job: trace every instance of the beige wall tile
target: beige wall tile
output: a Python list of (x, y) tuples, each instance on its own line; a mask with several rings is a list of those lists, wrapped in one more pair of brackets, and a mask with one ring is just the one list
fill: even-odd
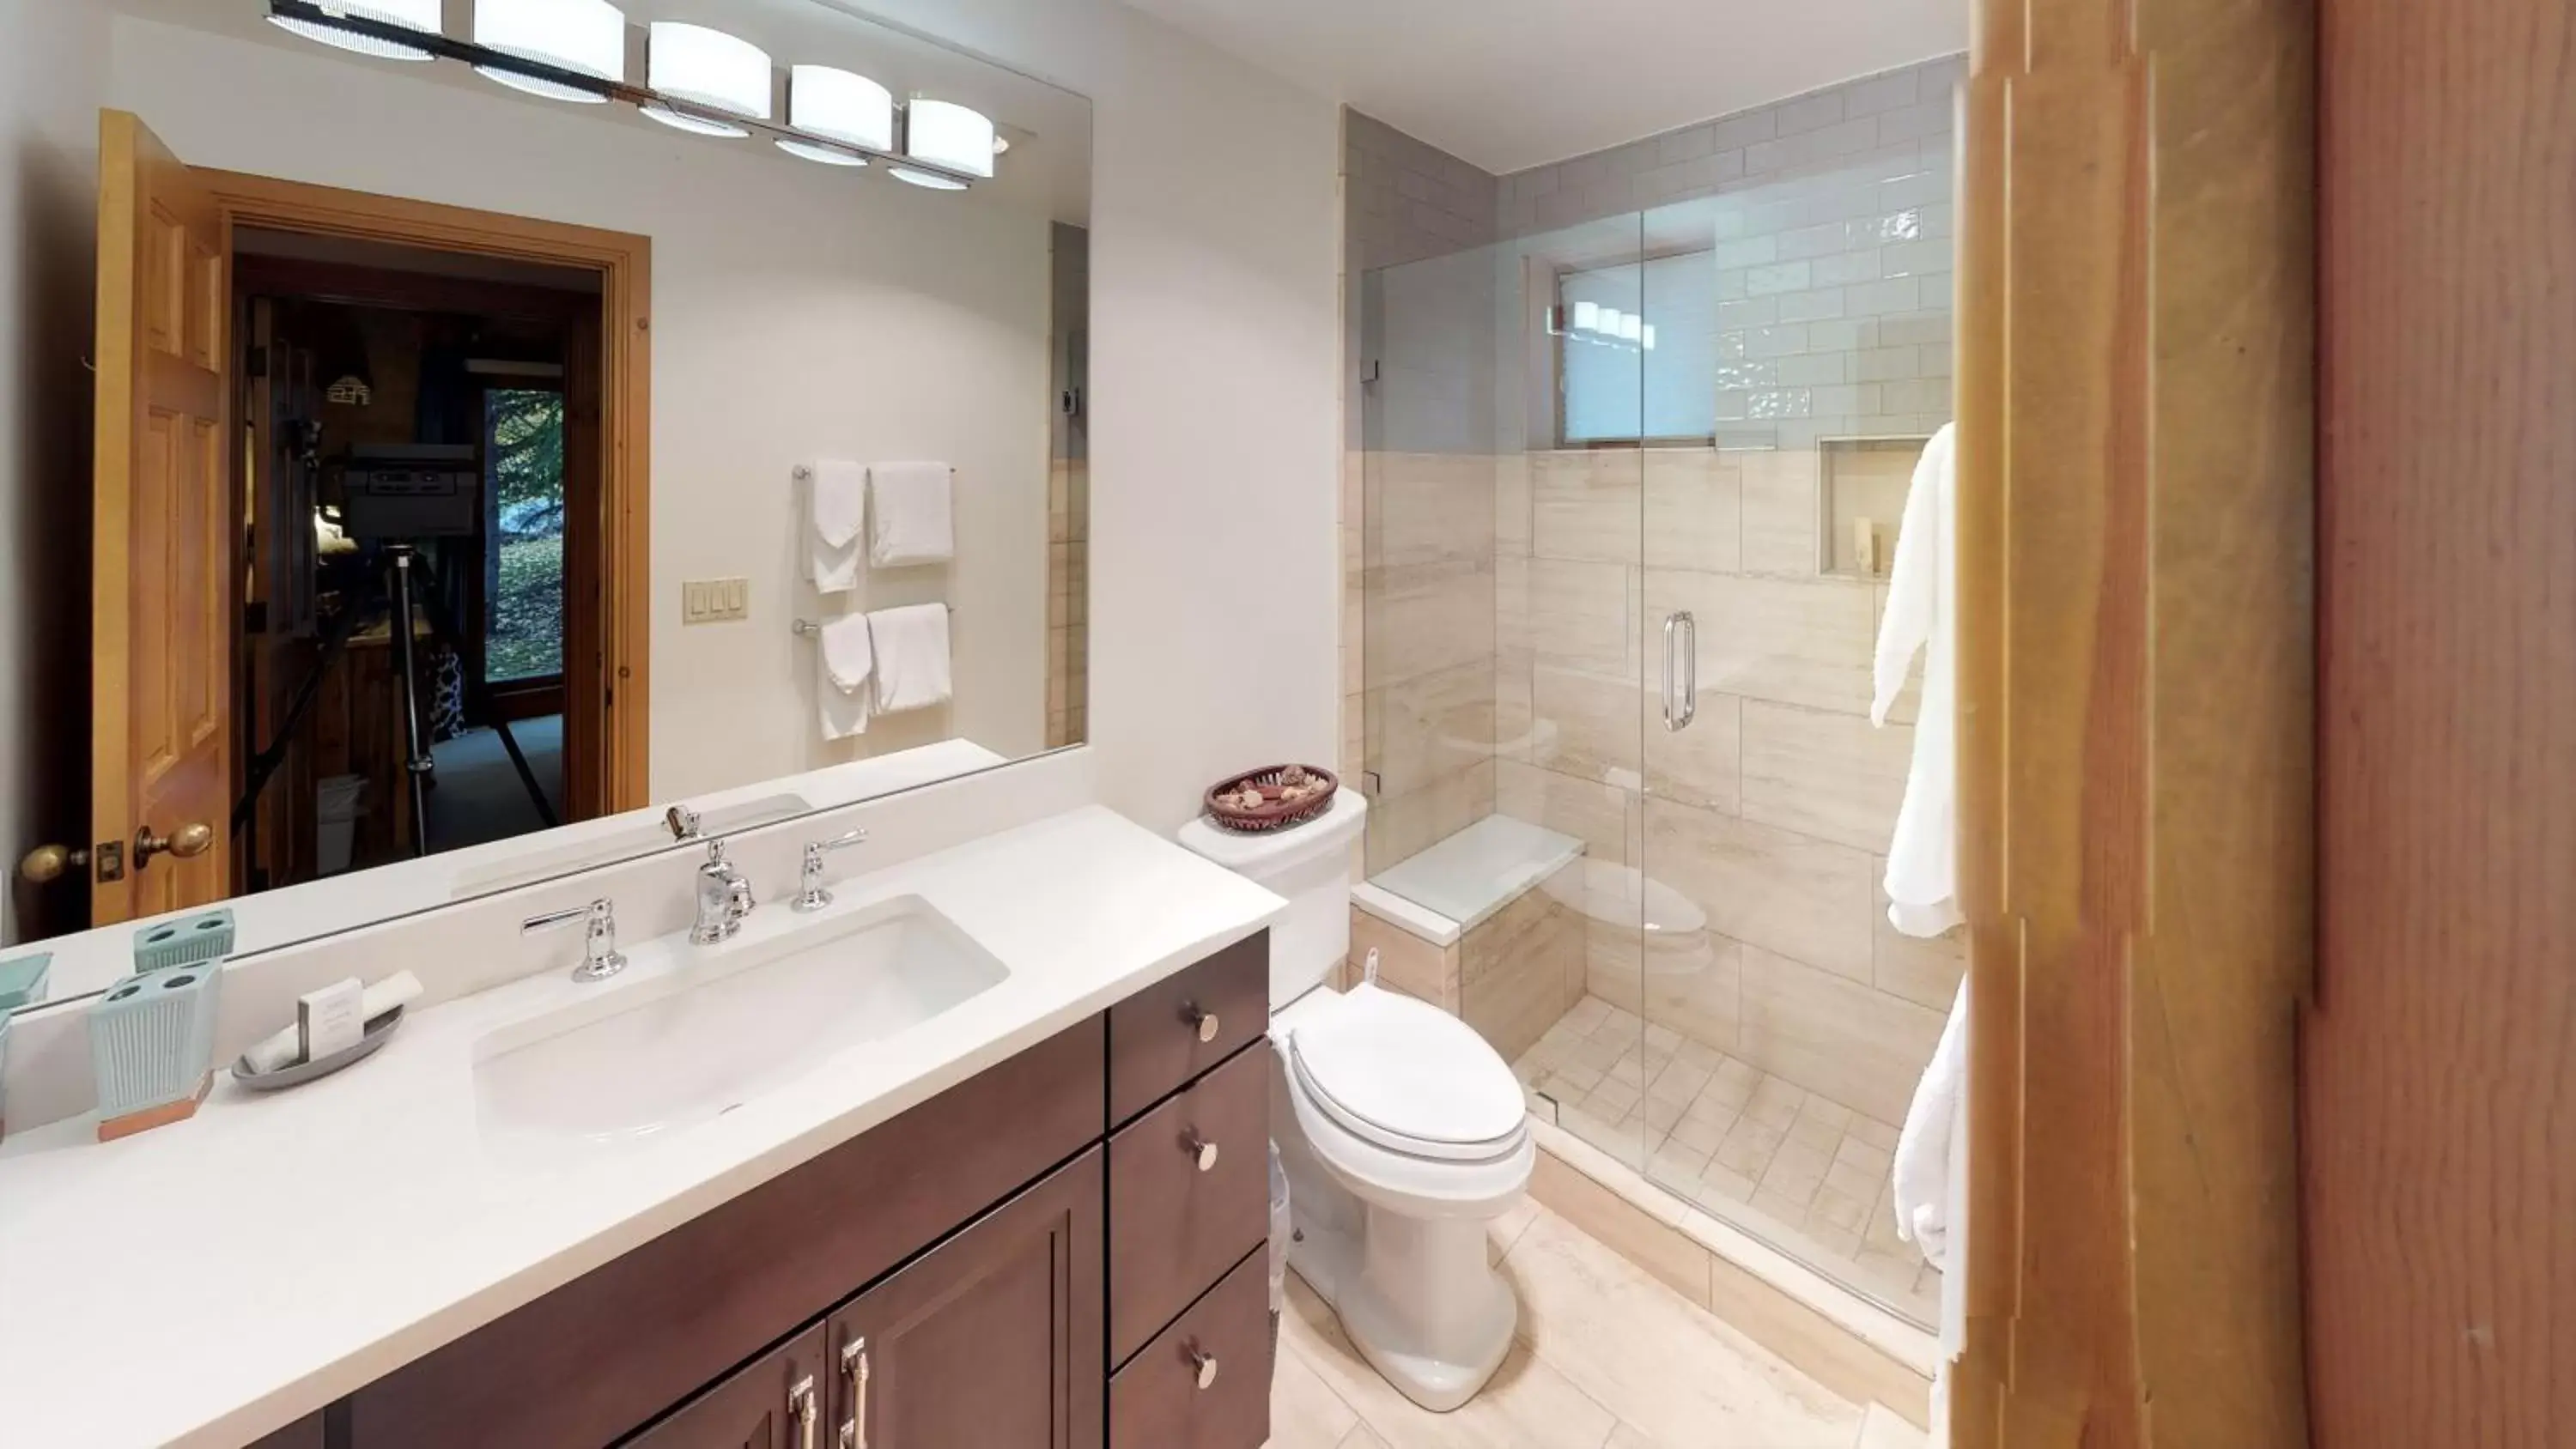
[(1361, 980), (1361, 970), (1371, 949), (1379, 951), (1380, 983), (1455, 1013), (1458, 1006), (1460, 957), (1457, 943), (1439, 947), (1355, 906), (1351, 908), (1350, 980)]
[(1587, 781), (1515, 761), (1497, 761), (1496, 766), (1496, 802), (1497, 812), (1570, 835), (1584, 842), (1587, 853), (1596, 859), (1622, 865), (1632, 859), (1632, 837), (1635, 827), (1634, 796), (1628, 791), (1595, 781)]
[(1749, 945), (1742, 952), (1742, 1025), (1737, 1054), (1785, 1080), (1884, 1121), (1901, 1121), (1943, 1026), (1941, 1014), (1873, 987)]
[(1742, 571), (1808, 578), (1818, 575), (1818, 457), (1812, 450), (1785, 450), (1736, 453), (1742, 472)]
[(1370, 691), (1365, 702), (1369, 742), (1375, 746), (1372, 766), (1380, 775), (1380, 793), (1397, 797), (1425, 788), (1434, 781), (1491, 757), (1494, 734), (1494, 673), (1489, 660), (1482, 659)]
[(1491, 657), (1495, 646), (1495, 577), (1493, 561), (1462, 561), (1370, 570), (1365, 583), (1364, 687), (1378, 688)]
[(1740, 473), (1735, 454), (1708, 449), (1650, 449), (1643, 454), (1643, 488), (1644, 560), (1648, 566), (1726, 573), (1740, 568)]
[(1584, 951), (1584, 917), (1543, 888), (1528, 890), (1486, 921), (1468, 931), (1460, 943), (1460, 1014), (1507, 1060), (1518, 1059), (1581, 997), (1578, 967)]
[(1494, 763), (1489, 759), (1437, 779), (1423, 788), (1400, 795), (1384, 793), (1372, 803), (1365, 828), (1371, 869), (1382, 871), (1492, 813), (1495, 799)]
[(1528, 457), (1531, 504), (1531, 551), (1535, 557), (1631, 564), (1640, 562), (1642, 478), (1641, 456), (1633, 449), (1529, 453)]
[(1854, 848), (1661, 800), (1644, 802), (1646, 874), (1669, 883), (1703, 908), (1716, 932), (1811, 962), (1862, 983), (1870, 979), (1872, 948), (1870, 855)]
[(1903, 798), (1912, 749), (1911, 726), (1873, 727), (1866, 717), (1749, 700), (1742, 711), (1742, 813), (1745, 818), (1871, 851), (1885, 851)]
[(1888, 899), (1883, 888), (1885, 861), (1883, 857), (1873, 861), (1873, 879), (1882, 883), (1875, 896), (1874, 923), (1875, 937), (1873, 979), (1878, 988), (1944, 1014), (1948, 1013), (1965, 970), (1964, 926), (1937, 938), (1915, 938), (1896, 930), (1887, 918)]
[(1532, 741), (1526, 757), (1531, 763), (1582, 779), (1633, 782), (1640, 770), (1646, 696), (1639, 682), (1542, 661), (1534, 664), (1531, 689)]
[(1500, 559), (1496, 572), (1496, 637), (1501, 648), (1528, 652), (1537, 659), (1590, 670), (1606, 676), (1634, 678), (1637, 651), (1630, 590), (1631, 570), (1615, 564), (1535, 559)]
[(1514, 453), (1495, 458), (1494, 519), (1494, 539), (1497, 553), (1525, 556), (1531, 552), (1532, 524), (1531, 470), (1528, 455)]
[(1659, 651), (1649, 651), (1652, 676), (1646, 688), (1645, 761), (1648, 791), (1656, 796), (1724, 814), (1738, 813), (1741, 799), (1741, 699), (1703, 687), (1696, 716), (1688, 727), (1675, 733), (1663, 727), (1661, 664)]
[(1487, 455), (1389, 452), (1371, 455), (1376, 465), (1376, 495), (1370, 521), (1375, 533), (1367, 541), (1369, 562), (1384, 567), (1451, 561), (1490, 559), (1494, 553), (1494, 459)]
[(1699, 689), (1863, 715), (1870, 705), (1874, 607), (1872, 585), (1836, 580), (1796, 581), (1649, 569), (1644, 572), (1644, 606), (1648, 619), (1659, 622), (1676, 610), (1690, 610), (1697, 616)]
[(1532, 703), (1533, 657), (1524, 649), (1498, 647), (1495, 664), (1496, 693), (1494, 726), (1497, 756), (1527, 761), (1534, 747)]

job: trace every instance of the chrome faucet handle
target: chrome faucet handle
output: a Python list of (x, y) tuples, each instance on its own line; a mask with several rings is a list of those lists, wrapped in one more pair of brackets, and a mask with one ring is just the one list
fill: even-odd
[(689, 937), (692, 944), (709, 945), (731, 938), (757, 904), (749, 879), (727, 858), (725, 841), (721, 838), (709, 841), (706, 861), (696, 870), (696, 915)]
[(701, 830), (701, 818), (698, 812), (684, 805), (675, 804), (666, 811), (665, 824), (676, 842), (685, 842), (698, 838)]
[(529, 935), (578, 922), (585, 924), (585, 958), (583, 964), (573, 971), (573, 980), (584, 982), (595, 982), (614, 976), (626, 967), (629, 960), (617, 949), (613, 902), (604, 896), (581, 906), (534, 916), (522, 922), (522, 935)]
[(865, 828), (856, 828), (826, 840), (807, 843), (803, 848), (799, 892), (791, 907), (800, 912), (818, 911), (832, 904), (833, 897), (823, 884), (823, 866), (826, 853), (864, 843), (868, 838)]

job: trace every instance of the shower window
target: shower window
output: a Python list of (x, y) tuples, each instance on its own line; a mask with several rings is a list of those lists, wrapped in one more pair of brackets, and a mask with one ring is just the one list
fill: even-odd
[(1704, 249), (1618, 265), (1569, 270), (1559, 274), (1554, 324), (1560, 387), (1559, 443), (1568, 447), (1665, 442), (1707, 443), (1715, 433), (1719, 342), (1717, 323), (1718, 277), (1713, 251)]

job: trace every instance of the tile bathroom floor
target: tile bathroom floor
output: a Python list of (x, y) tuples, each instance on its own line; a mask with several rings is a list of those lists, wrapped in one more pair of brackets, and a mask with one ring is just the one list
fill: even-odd
[(1536, 1203), (1525, 1203), (1494, 1226), (1493, 1249), (1522, 1306), (1515, 1347), (1485, 1391), (1453, 1414), (1431, 1414), (1405, 1399), (1359, 1357), (1328, 1307), (1291, 1273), (1273, 1385), (1271, 1449), (1921, 1449), (1925, 1436), (1886, 1407), (1848, 1403)]
[(1895, 1231), (1890, 1169), (1898, 1129), (1660, 1025), (1653, 1025), (1597, 996), (1585, 996), (1514, 1063), (1515, 1070), (1542, 1116), (1553, 1106), (1558, 1123), (1625, 1163), (1642, 1165), (1648, 1180), (1926, 1326), (1938, 1321), (1939, 1276)]

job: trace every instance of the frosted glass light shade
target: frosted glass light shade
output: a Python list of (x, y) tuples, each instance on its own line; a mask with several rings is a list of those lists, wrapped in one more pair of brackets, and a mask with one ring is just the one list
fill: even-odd
[(1589, 301), (1576, 301), (1572, 306), (1572, 326), (1574, 330), (1589, 331), (1599, 331), (1601, 309), (1597, 303)]
[[(442, 0), (325, 0), (320, 6), (325, 12), (432, 35), (440, 34)], [(374, 58), (425, 62), (433, 58), (428, 50), (389, 39), (355, 33), (301, 18), (271, 14), (268, 18), (279, 27), (305, 38)]]
[(1654, 350), (1656, 346), (1656, 327), (1652, 324), (1643, 324), (1642, 329), (1642, 346), (1644, 350)]
[[(816, 65), (795, 65), (790, 71), (789, 110), (791, 128), (880, 153), (892, 152), (894, 144), (894, 103), (890, 92), (879, 83), (846, 70)], [(792, 154), (829, 164), (865, 165), (863, 158), (789, 139), (777, 143)]]
[(964, 175), (990, 178), (994, 173), (994, 126), (990, 118), (959, 104), (917, 97), (907, 107), (905, 152), (910, 158)]
[(889, 167), (887, 174), (894, 178), (922, 188), (946, 191), (966, 190), (966, 183), (932, 173), (925, 172), (902, 166)]
[(1641, 316), (1633, 314), (1622, 314), (1617, 335), (1622, 339), (1633, 342), (1641, 340), (1643, 323)]
[(1595, 330), (1604, 336), (1613, 337), (1620, 335), (1624, 316), (1618, 308), (1603, 306), (1598, 309), (1598, 320)]
[[(769, 56), (756, 46), (724, 32), (686, 23), (654, 22), (649, 29), (648, 86), (665, 97), (719, 112), (766, 122), (772, 114), (773, 71)], [(748, 130), (662, 106), (646, 105), (642, 112), (661, 122), (697, 134), (736, 137), (748, 136)]]
[[(626, 27), (623, 12), (605, 0), (476, 0), (474, 42), (490, 49), (557, 69), (616, 83), (625, 80)], [(488, 66), (477, 66), (477, 71), (500, 84), (548, 98), (595, 105), (608, 98), (593, 91)]]

